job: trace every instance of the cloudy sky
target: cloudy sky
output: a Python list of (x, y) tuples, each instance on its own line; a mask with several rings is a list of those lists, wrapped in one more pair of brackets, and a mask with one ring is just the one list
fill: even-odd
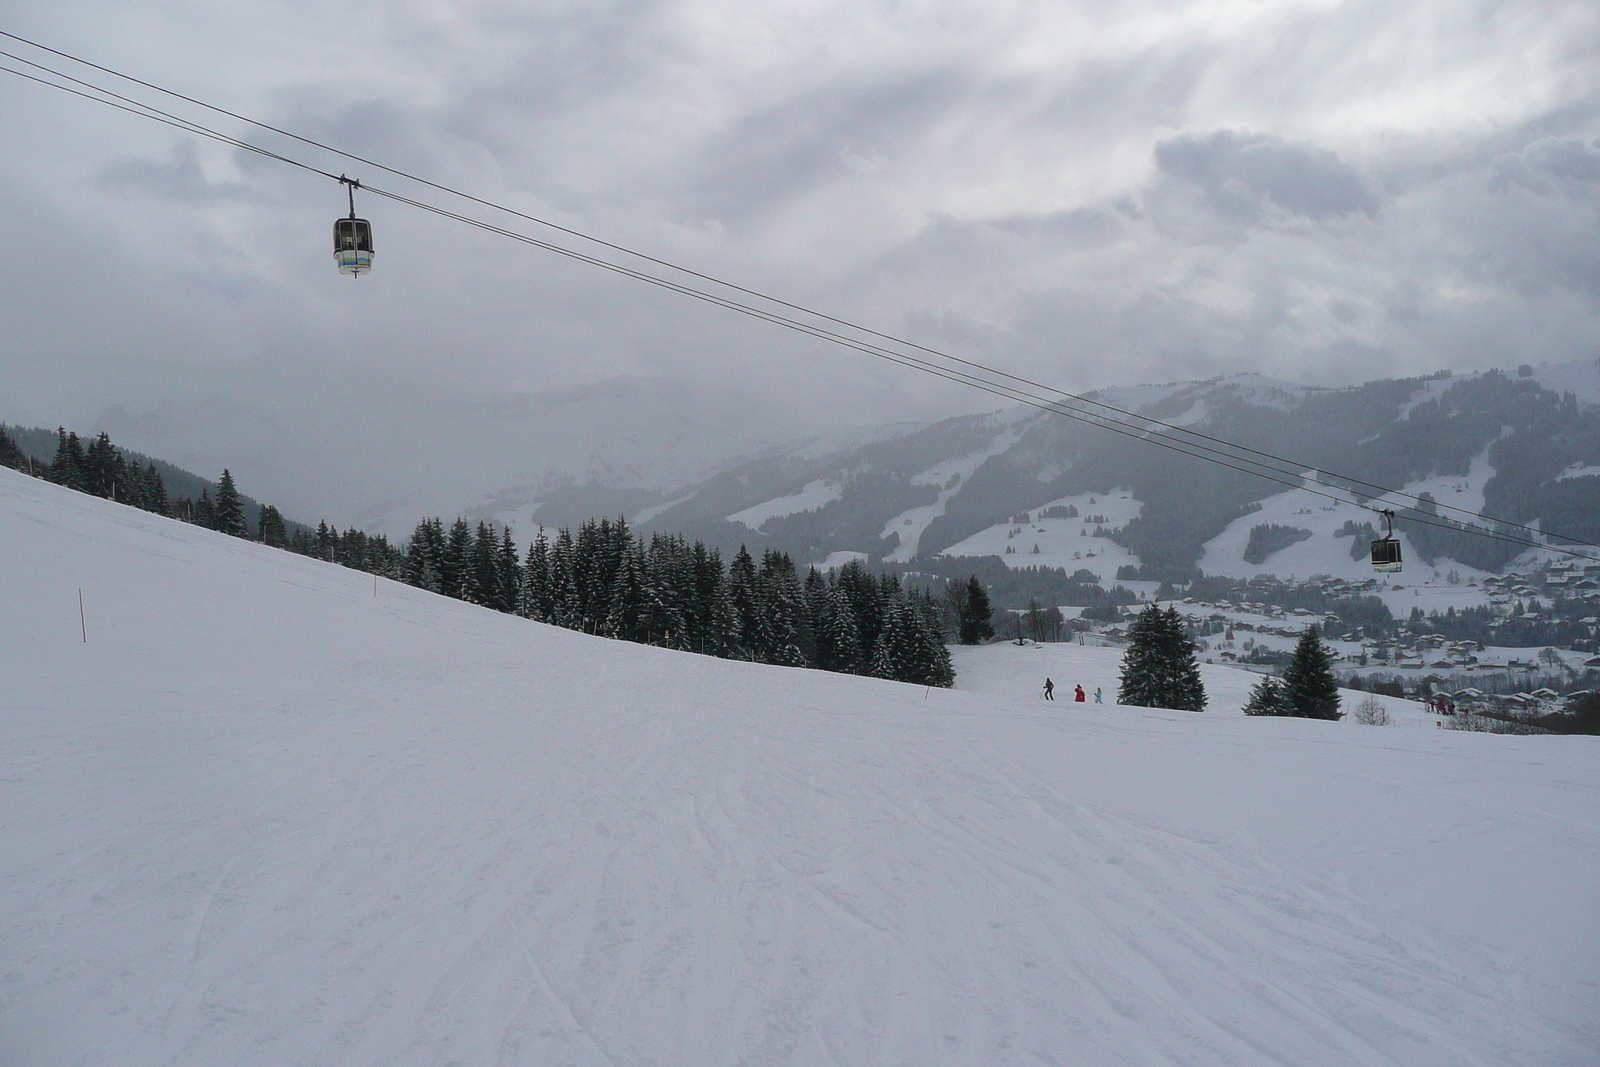
[[(621, 0), (583, 4), (332, 0), (324, 4), (214, 0), (11, 0), (0, 4), (0, 28), (609, 240), (1074, 390), (1255, 371), (1316, 384), (1600, 356), (1600, 4), (1423, 0), (1263, 2), (726, 2), (722, 0)], [(350, 469), (320, 496), (305, 487), (305, 467), (351, 450), (351, 433), (399, 450), (446, 412), (481, 412), (485, 398), (574, 393), (617, 379), (679, 379), (635, 402), (701, 409), (640, 415), (708, 420), (742, 409), (732, 440), (994, 407), (994, 401), (370, 196), (357, 201), (377, 230), (377, 272), (356, 282), (335, 274), (328, 227), (345, 203), (337, 184), (0, 74), (0, 420), (106, 424), (120, 439), (203, 465), (242, 465), (267, 495), (326, 509), (364, 482)], [(415, 186), (307, 148), (297, 157), (409, 194)], [(403, 462), (382, 492), (405, 496)], [(527, 455), (487, 479), (517, 479)]]

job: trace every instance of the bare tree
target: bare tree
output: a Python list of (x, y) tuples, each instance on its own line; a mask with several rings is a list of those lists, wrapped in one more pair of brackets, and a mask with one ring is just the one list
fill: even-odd
[(1036, 642), (1043, 642), (1047, 635), (1047, 626), (1044, 612), (1036, 599), (1030, 598), (1026, 614), (1027, 629), (1030, 638)]
[(1392, 725), (1392, 720), (1384, 704), (1376, 696), (1368, 694), (1357, 706), (1355, 710), (1355, 718), (1358, 724), (1376, 726), (1387, 726)]
[(961, 629), (961, 620), (969, 599), (967, 583), (953, 578), (947, 581), (944, 596), (941, 603), (941, 619), (946, 633), (959, 636)]

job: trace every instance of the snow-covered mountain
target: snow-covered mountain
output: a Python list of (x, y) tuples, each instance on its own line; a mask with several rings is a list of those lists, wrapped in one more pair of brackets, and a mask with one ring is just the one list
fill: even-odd
[(1249, 674), (1206, 667), (1212, 706), (1204, 715), (1039, 700), (1042, 677), (1115, 691), (1115, 651), (1066, 645), (961, 649), (954, 692), (700, 657), (557, 630), (0, 472), (0, 1062), (21, 1067), (84, 1063), (127, 1065), (745, 1064), (1406, 1065), (1569, 1065), (1600, 1060), (1600, 1007), (1592, 977), (1600, 936), (1592, 888), (1600, 882), (1600, 739), (1502, 736), (1241, 717)]
[[(1356, 546), (1372, 535), (1373, 511), (1227, 469), (1034, 408), (1016, 409), (885, 431), (872, 440), (842, 448), (779, 449), (733, 466), (698, 484), (611, 501), (641, 526), (700, 537), (729, 549), (744, 541), (783, 548), (803, 563), (854, 556), (903, 563), (935, 556), (1001, 555), (1012, 566), (1045, 565), (1114, 579), (1119, 568), (1145, 566), (1146, 575), (1180, 574), (1196, 564), (1213, 575), (1348, 575), (1368, 571)], [(1094, 399), (1302, 463), (1306, 480), (1356, 478), (1413, 494), (1429, 493), (1439, 505), (1489, 513), (1591, 541), (1600, 539), (1600, 363), (1578, 363), (1320, 389), (1249, 375), (1200, 382), (1106, 390)], [(1412, 573), (1431, 577), (1503, 570), (1521, 551), (1514, 546), (1401, 523)], [(482, 513), (519, 523), (567, 524), (596, 513), (592, 487), (575, 499), (548, 494)]]

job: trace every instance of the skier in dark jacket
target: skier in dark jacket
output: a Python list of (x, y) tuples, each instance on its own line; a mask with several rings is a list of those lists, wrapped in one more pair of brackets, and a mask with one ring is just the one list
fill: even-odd
[(1048, 676), (1043, 687), (1044, 699), (1049, 700), (1053, 700), (1053, 695), (1054, 687), (1053, 682)]

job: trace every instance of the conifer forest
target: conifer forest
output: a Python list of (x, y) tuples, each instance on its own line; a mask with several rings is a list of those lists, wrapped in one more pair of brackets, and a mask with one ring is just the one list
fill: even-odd
[(811, 567), (802, 580), (789, 555), (767, 549), (758, 562), (743, 546), (727, 564), (718, 550), (677, 536), (653, 534), (647, 543), (635, 535), (624, 518), (592, 520), (548, 536), (542, 529), (523, 554), (508, 527), (424, 518), (404, 547), (354, 528), (341, 532), (321, 522), (315, 529), (287, 522), (272, 505), (256, 505), (253, 529), (230, 471), (224, 471), (215, 490), (169, 502), (160, 472), (129, 463), (104, 433), (85, 446), (77, 434), (61, 430), (56, 454), (49, 466), (34, 468), (0, 427), (0, 462), (75, 489), (529, 619), (602, 636), (731, 659), (849, 673), (930, 686), (949, 687), (956, 677), (944, 639), (944, 606), (926, 590), (906, 589), (895, 574), (873, 574), (857, 560), (824, 574)]

